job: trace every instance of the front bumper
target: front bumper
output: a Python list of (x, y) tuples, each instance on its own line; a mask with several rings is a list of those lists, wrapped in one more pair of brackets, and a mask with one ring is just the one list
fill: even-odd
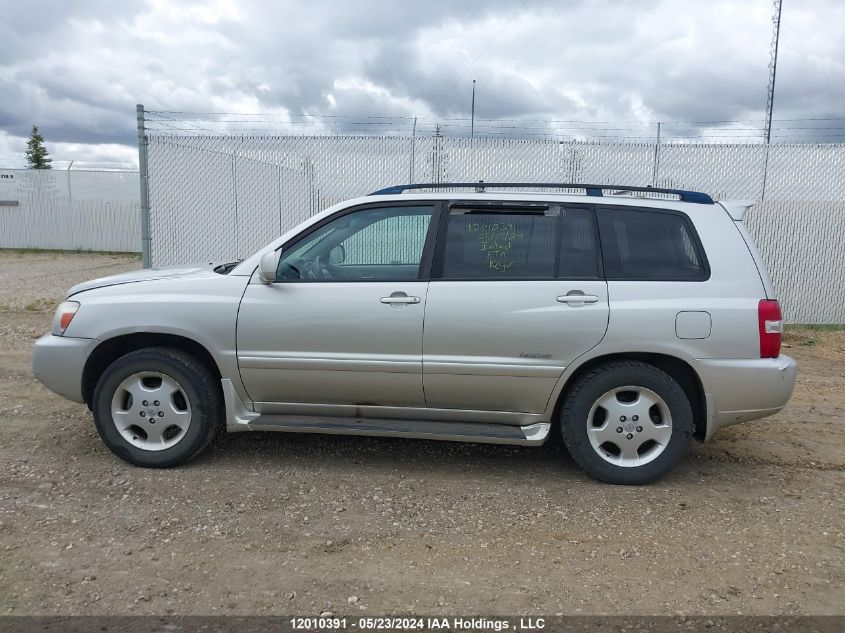
[(701, 379), (707, 402), (707, 428), (704, 440), (709, 440), (715, 431), (722, 427), (768, 416), (778, 412), (785, 406), (792, 394), (796, 382), (797, 364), (791, 357), (782, 355), (777, 358), (732, 360), (706, 359), (693, 361), (693, 366)]
[(95, 339), (75, 338), (48, 334), (38, 339), (35, 344), (33, 354), (33, 371), (36, 378), (45, 386), (52, 391), (70, 400), (80, 403), (84, 402), (82, 391), (82, 377), (85, 364), (90, 354), (99, 342)]

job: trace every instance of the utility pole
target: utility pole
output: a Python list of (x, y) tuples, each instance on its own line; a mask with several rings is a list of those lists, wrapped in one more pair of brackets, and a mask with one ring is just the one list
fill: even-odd
[(779, 35), (781, 19), (782, 4), (783, 0), (773, 0), (773, 6), (774, 12), (772, 19), (774, 30), (771, 44), (767, 96), (765, 131), (765, 135), (767, 146), (771, 140), (772, 119), (775, 91), (775, 87), (777, 63), (779, 43)]
[(438, 183), (442, 182), (442, 148), (443, 134), (439, 123), (435, 125), (435, 126), (431, 157), (432, 171), (432, 176), (433, 182)]
[(656, 139), (654, 156), (653, 163), (653, 168), (652, 187), (656, 187), (656, 183), (658, 175), (659, 167), (659, 160), (660, 156), (659, 153), (661, 138), (661, 130), (662, 122), (657, 123)]
[(472, 82), (472, 90), (471, 113), (471, 138), (474, 138), (474, 122), (475, 100), (475, 90), (476, 82), (475, 78)]

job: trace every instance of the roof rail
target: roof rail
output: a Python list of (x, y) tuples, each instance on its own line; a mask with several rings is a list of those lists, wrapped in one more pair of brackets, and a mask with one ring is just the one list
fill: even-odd
[(506, 188), (559, 189), (564, 188), (585, 189), (587, 196), (603, 197), (603, 190), (616, 190), (623, 192), (659, 193), (677, 195), (681, 201), (685, 202), (703, 204), (715, 204), (710, 195), (702, 192), (674, 189), (617, 185), (609, 185), (574, 183), (488, 183), (481, 181), (473, 183), (423, 183), (399, 185), (380, 189), (368, 195), (388, 195), (399, 194), (409, 190), (426, 189), (475, 188), (478, 193), (490, 188)]

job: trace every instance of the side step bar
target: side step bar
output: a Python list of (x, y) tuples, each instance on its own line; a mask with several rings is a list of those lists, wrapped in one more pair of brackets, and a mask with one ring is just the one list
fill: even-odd
[(440, 421), (370, 418), (316, 417), (270, 414), (261, 414), (248, 422), (247, 426), (250, 430), (391, 437), (519, 445), (540, 445), (548, 438), (551, 425), (547, 423), (537, 423), (526, 426), (480, 423), (464, 423)]

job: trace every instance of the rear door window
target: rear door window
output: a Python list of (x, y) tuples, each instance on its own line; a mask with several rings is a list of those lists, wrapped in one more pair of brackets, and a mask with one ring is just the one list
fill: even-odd
[(549, 209), (542, 208), (528, 211), (481, 209), (452, 209), (447, 220), (445, 242), (441, 259), (441, 275), (442, 279), (489, 280), (528, 279), (553, 279), (555, 275), (559, 208)]
[(597, 207), (596, 211), (601, 241), (605, 275), (610, 280), (671, 280), (691, 281), (706, 280), (709, 276), (709, 272), (700, 244), (690, 221), (684, 214), (670, 211), (629, 208), (607, 208)]

